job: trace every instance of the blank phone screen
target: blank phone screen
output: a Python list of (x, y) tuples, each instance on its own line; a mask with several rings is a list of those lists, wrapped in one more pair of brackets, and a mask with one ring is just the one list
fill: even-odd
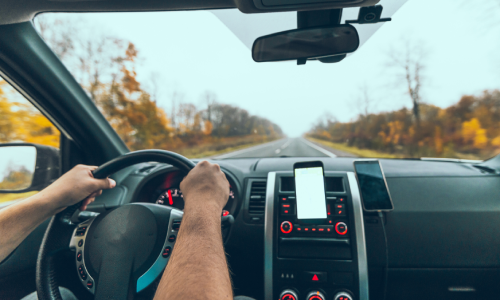
[(327, 218), (326, 204), (324, 182), (323, 167), (312, 167), (310, 168), (298, 168), (294, 170), (295, 172), (296, 199), (297, 203), (297, 219), (323, 219)]
[(392, 210), (393, 208), (392, 202), (388, 190), (386, 186), (385, 179), (378, 161), (368, 161), (364, 162), (360, 161), (354, 164), (360, 187), (361, 195), (364, 207), (366, 211), (387, 210)]

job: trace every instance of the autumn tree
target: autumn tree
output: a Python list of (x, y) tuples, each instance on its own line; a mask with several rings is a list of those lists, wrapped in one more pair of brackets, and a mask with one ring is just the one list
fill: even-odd
[(214, 143), (219, 147), (239, 145), (234, 139), (240, 138), (242, 143), (258, 141), (253, 137), (260, 137), (273, 139), (283, 135), (280, 127), (266, 119), (250, 115), (247, 111), (235, 106), (219, 104), (215, 92), (207, 92), (202, 95), (202, 108), (185, 101), (183, 92), (176, 90), (171, 94), (171, 109), (169, 115), (159, 106), (158, 95), (161, 84), (159, 74), (153, 74), (151, 84), (145, 87), (137, 79), (136, 67), (138, 62), (139, 52), (133, 43), (118, 38), (102, 35), (68, 35), (65, 26), (69, 21), (55, 19), (50, 15), (37, 17), (37, 25), (43, 38), (71, 71), (82, 87), (130, 149), (158, 148), (180, 151), (184, 149)]
[(391, 49), (389, 53), (389, 66), (395, 70), (399, 84), (404, 84), (407, 93), (410, 98), (412, 105), (412, 112), (415, 119), (417, 128), (420, 126), (420, 105), (422, 101), (422, 88), (425, 65), (426, 52), (421, 42), (412, 41), (408, 39), (403, 40), (404, 46), (400, 47), (402, 50)]

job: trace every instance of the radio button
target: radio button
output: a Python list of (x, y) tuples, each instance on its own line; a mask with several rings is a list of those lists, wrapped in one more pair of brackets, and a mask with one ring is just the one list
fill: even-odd
[(346, 215), (345, 204), (335, 204), (335, 215), (338, 216), (344, 216)]
[(289, 204), (281, 204), (281, 215), (293, 215), (294, 213), (294, 209), (293, 205)]
[(318, 232), (323, 233), (329, 234), (333, 232), (333, 225), (321, 225), (319, 226), (318, 227)]
[(347, 232), (348, 231), (347, 226), (344, 222), (337, 222), (337, 224), (335, 226), (335, 231), (340, 235), (345, 235)]
[(288, 221), (284, 221), (283, 223), (282, 221), (280, 228), (282, 233), (287, 234), (291, 233), (293, 228), (292, 224)]

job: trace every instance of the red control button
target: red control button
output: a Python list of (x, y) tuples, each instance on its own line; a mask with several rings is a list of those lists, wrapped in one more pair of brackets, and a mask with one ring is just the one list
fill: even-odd
[(335, 207), (335, 215), (338, 216), (345, 216), (346, 214), (345, 208), (345, 204), (336, 204)]
[(285, 234), (287, 234), (291, 232), (293, 228), (292, 224), (288, 221), (283, 221), (285, 222), (282, 222), (280, 227), (281, 231)]
[(344, 222), (338, 222), (337, 224), (336, 222), (335, 228), (336, 232), (340, 235), (345, 235), (347, 232), (348, 231), (347, 226)]
[(303, 280), (306, 282), (314, 283), (325, 282), (327, 281), (327, 273), (325, 272), (304, 272), (303, 275)]
[(319, 226), (318, 227), (318, 232), (323, 233), (332, 233), (333, 231), (333, 225), (321, 225)]
[(294, 209), (293, 205), (289, 204), (282, 204), (281, 207), (281, 215), (293, 215), (294, 213)]
[(171, 253), (172, 248), (168, 246), (168, 247), (165, 248), (162, 254), (162, 258), (163, 256), (164, 258), (168, 257)]

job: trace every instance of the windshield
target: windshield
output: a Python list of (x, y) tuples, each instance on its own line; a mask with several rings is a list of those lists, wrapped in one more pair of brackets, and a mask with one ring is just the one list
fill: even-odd
[[(258, 36), (296, 28), (295, 13), (276, 13), (246, 15), (236, 10), (129, 13), (42, 14), (35, 19), (35, 25), (46, 42), (60, 58), (131, 150), (158, 148), (177, 152), (189, 157), (220, 158), (300, 156), (333, 157), (347, 156), (389, 158), (430, 157), (481, 160), (497, 154), (500, 148), (500, 60), (498, 53), (500, 43), (500, 4), (493, 0), (476, 3), (447, 0), (437, 2), (428, 0), (382, 1), (384, 12), (382, 17), (393, 17), (388, 23), (355, 25), (360, 34), (361, 47), (339, 63), (329, 64), (311, 60), (301, 66), (294, 62), (256, 63), (251, 59), (251, 44)], [(356, 18), (359, 8), (345, 9), (343, 20)]]

